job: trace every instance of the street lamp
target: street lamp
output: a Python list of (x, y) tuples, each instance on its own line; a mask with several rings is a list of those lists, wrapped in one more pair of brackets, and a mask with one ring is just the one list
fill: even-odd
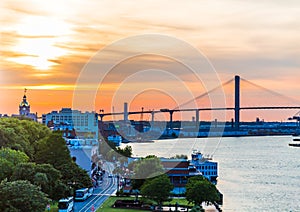
[(73, 196), (75, 193), (75, 189), (76, 183), (74, 180), (73, 182), (69, 182), (67, 183), (69, 186), (70, 190), (70, 194)]
[(117, 194), (119, 194), (119, 174), (117, 174)]

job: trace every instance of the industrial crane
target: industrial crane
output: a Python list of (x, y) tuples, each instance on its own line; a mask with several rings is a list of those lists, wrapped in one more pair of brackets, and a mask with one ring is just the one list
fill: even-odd
[(137, 123), (136, 128), (139, 132), (145, 132), (149, 130), (151, 126), (148, 120), (147, 120), (149, 117), (144, 120), (144, 113), (149, 113), (150, 111), (150, 110), (145, 112), (144, 109), (144, 107), (142, 107), (140, 113), (140, 119)]
[(136, 125), (136, 129), (140, 132), (143, 132), (144, 125), (143, 121), (143, 117), (144, 109), (142, 106), (141, 110), (140, 119), (137, 126)]
[(144, 108), (142, 107), (141, 109), (140, 122), (143, 122), (143, 118)]

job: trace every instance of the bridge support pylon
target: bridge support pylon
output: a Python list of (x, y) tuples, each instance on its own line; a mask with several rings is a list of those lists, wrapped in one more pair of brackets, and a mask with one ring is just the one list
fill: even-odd
[(200, 113), (199, 109), (196, 109), (195, 112), (196, 113), (195, 116), (195, 130), (197, 135), (198, 135), (200, 123)]
[(169, 122), (169, 127), (172, 132), (173, 129), (173, 115), (174, 111), (173, 110), (169, 110), (170, 119)]
[(235, 78), (235, 106), (234, 110), (235, 114), (235, 129), (237, 130), (239, 129), (240, 121), (240, 76), (236, 75)]
[(126, 102), (124, 102), (124, 121), (127, 122), (128, 120), (128, 103)]

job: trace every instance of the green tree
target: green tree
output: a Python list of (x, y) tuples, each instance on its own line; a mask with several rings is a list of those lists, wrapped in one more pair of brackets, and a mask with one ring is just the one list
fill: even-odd
[(43, 189), (41, 190), (45, 190), (44, 186), (45, 187), (47, 186), (49, 182), (46, 174), (44, 173), (37, 172), (34, 177), (34, 184), (39, 186), (39, 187)]
[(27, 181), (18, 181), (8, 182), (4, 180), (0, 185), (0, 210), (6, 212), (18, 211), (22, 211), (39, 212), (44, 211), (46, 206), (49, 201), (45, 193), (41, 192), (40, 188), (38, 186), (34, 185)]
[(200, 206), (197, 205), (193, 207), (190, 211), (191, 212), (205, 212), (205, 210)]
[(25, 152), (30, 158), (33, 154), (33, 148), (34, 147), (29, 144), (29, 137), (26, 132), (26, 131), (21, 124), (21, 121), (15, 118), (1, 118), (0, 121), (0, 147), (8, 147), (12, 149), (19, 150)]
[(44, 139), (39, 141), (37, 145), (37, 150), (35, 156), (35, 162), (40, 164), (44, 163), (53, 165), (53, 167), (59, 170), (61, 169), (59, 167), (71, 161), (70, 153), (66, 145), (65, 141), (62, 137), (61, 133), (56, 132), (52, 132), (49, 136)]
[[(35, 169), (35, 177), (37, 173), (41, 173), (46, 175), (47, 184), (42, 184), (42, 190), (49, 195), (50, 198), (55, 200), (57, 199), (56, 197), (60, 196), (60, 191), (56, 191), (56, 188), (61, 182), (62, 175), (59, 170), (55, 169), (52, 165), (48, 164), (36, 164)], [(34, 184), (37, 184), (36, 180)]]
[[(71, 190), (69, 185), (75, 183), (79, 187), (88, 187), (92, 185), (89, 175), (82, 169), (71, 159), (69, 151), (64, 140), (60, 132), (52, 132), (46, 127), (38, 123), (32, 121), (15, 119), (16, 118), (1, 118), (0, 123), (0, 153), (1, 158), (0, 163), (0, 179), (2, 180), (6, 178), (9, 180), (27, 180), (34, 184), (39, 185), (44, 193), (48, 194), (50, 198), (57, 200), (62, 197), (65, 197), (71, 193)], [(31, 160), (31, 164), (27, 162)]]
[[(52, 165), (48, 164), (36, 164), (35, 171), (36, 172), (35, 177), (37, 173), (41, 173), (45, 174), (48, 182), (46, 184), (44, 183), (40, 184), (42, 185), (42, 191), (48, 194), (51, 199), (55, 200), (59, 200), (59, 199), (67, 196), (68, 191), (68, 187), (63, 183), (62, 176), (61, 172), (53, 167)], [(37, 184), (36, 180), (33, 184)]]
[(196, 176), (190, 178), (186, 186), (186, 198), (188, 201), (200, 206), (202, 202), (213, 203), (218, 201), (219, 199), (219, 195), (216, 186), (202, 176)]
[[(46, 163), (53, 165), (54, 168), (60, 171), (61, 175), (61, 181), (64, 185), (69, 186), (65, 188), (70, 188), (69, 185), (72, 185), (72, 190), (67, 189), (62, 195), (67, 195), (71, 193), (75, 189), (82, 187), (91, 187), (92, 185), (91, 180), (87, 172), (78, 166), (72, 159), (69, 151), (65, 143), (65, 141), (62, 137), (60, 133), (52, 132), (46, 139), (40, 140), (37, 149), (35, 160), (36, 162), (41, 164)], [(56, 189), (60, 190), (64, 189), (64, 186), (61, 185)]]
[[(132, 148), (129, 146), (127, 146), (123, 148), (117, 147), (113, 149), (107, 149), (108, 151), (105, 155), (105, 159), (109, 161), (118, 161), (122, 164), (127, 161), (128, 158), (132, 156)], [(105, 146), (105, 143), (104, 145), (101, 146)]]
[(123, 156), (126, 157), (131, 157), (132, 155), (132, 147), (127, 145), (123, 148), (123, 149), (119, 147), (116, 148), (116, 152), (117, 152)]
[(145, 179), (152, 178), (159, 175), (163, 174), (163, 167), (161, 163), (160, 159), (155, 156), (148, 156), (145, 158), (143, 158), (138, 161), (137, 160), (134, 164), (134, 175), (132, 184), (134, 189), (140, 189), (140, 188), (143, 184), (145, 181)]
[(171, 157), (171, 159), (188, 159), (188, 156), (183, 154), (179, 155), (178, 154), (175, 156)]
[(14, 164), (9, 161), (3, 158), (0, 158), (0, 182), (5, 179), (8, 179), (9, 180), (14, 170)]
[(20, 123), (22, 127), (26, 132), (26, 134), (28, 138), (29, 143), (35, 145), (37, 141), (38, 141), (48, 136), (51, 132), (49, 128), (44, 125), (37, 122), (25, 120), (21, 120)]
[(36, 173), (36, 172), (35, 168), (36, 164), (31, 162), (32, 163), (21, 163), (17, 165), (15, 170), (12, 176), (12, 180), (27, 180), (33, 183), (34, 177)]
[(0, 118), (0, 147), (8, 147), (16, 150), (20, 150), (24, 152), (32, 159), (35, 150), (35, 146), (38, 140), (40, 140), (47, 136), (51, 131), (45, 126), (39, 123), (35, 122), (31, 120), (20, 120), (16, 118)]
[(9, 148), (1, 148), (0, 151), (0, 181), (6, 178), (9, 180), (11, 177), (15, 169), (16, 165), (20, 163), (27, 162), (29, 159), (29, 157), (24, 153), (20, 151), (13, 150)]
[[(25, 163), (21, 163), (17, 165), (15, 170), (12, 176), (12, 180), (26, 180), (32, 183), (33, 184), (40, 186), (41, 190), (48, 195), (51, 199), (56, 200), (61, 199), (59, 198), (65, 197), (68, 192), (68, 187), (63, 185), (62, 176), (62, 174), (50, 164), (45, 164)], [(65, 188), (65, 191), (62, 191), (62, 188)]]
[(163, 167), (159, 158), (155, 157), (147, 157), (140, 160), (140, 161), (135, 164), (134, 171), (135, 175), (134, 175), (136, 179), (145, 179), (154, 177), (162, 174), (163, 172)]
[(167, 175), (163, 174), (164, 175), (161, 175), (151, 179), (147, 179), (141, 188), (141, 193), (144, 197), (155, 201), (160, 206), (162, 205), (163, 201), (167, 201), (169, 198), (171, 190), (172, 192), (173, 187), (172, 183), (171, 183), (169, 178)]
[(28, 162), (29, 160), (29, 158), (24, 152), (10, 149), (11, 148), (1, 148), (0, 151), (0, 158), (5, 159), (10, 162), (14, 165), (16, 165), (20, 163)]
[(75, 190), (79, 188), (88, 187), (92, 187), (92, 183), (91, 179), (86, 171), (79, 167), (76, 163), (72, 161), (71, 163), (66, 163), (60, 167), (62, 169), (60, 169), (62, 176), (62, 182), (66, 185), (67, 185), (71, 186), (72, 190)]

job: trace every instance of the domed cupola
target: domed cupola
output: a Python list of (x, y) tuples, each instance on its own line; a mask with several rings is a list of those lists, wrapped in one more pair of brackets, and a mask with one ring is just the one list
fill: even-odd
[(30, 106), (28, 101), (27, 100), (26, 94), (27, 88), (26, 90), (25, 88), (24, 93), (23, 99), (19, 105), (19, 113), (20, 115), (27, 116), (30, 112)]

